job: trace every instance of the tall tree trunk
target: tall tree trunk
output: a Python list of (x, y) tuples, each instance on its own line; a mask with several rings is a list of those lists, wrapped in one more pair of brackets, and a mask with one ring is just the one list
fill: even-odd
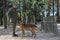
[(50, 0), (48, 0), (48, 11), (47, 16), (50, 16), (50, 6), (51, 8), (50, 4)]
[(2, 21), (3, 15), (3, 11), (2, 6), (3, 8), (2, 4), (3, 6), (2, 0), (0, 0), (0, 25), (3, 25), (3, 19)]
[(24, 0), (23, 3), (23, 8), (24, 20), (23, 20), (25, 24), (27, 20), (26, 19), (26, 14), (27, 16), (26, 9), (26, 0)]
[(57, 0), (57, 20), (59, 23), (59, 0)]
[(7, 21), (6, 10), (7, 12), (6, 8), (7, 4), (6, 6), (7, 2), (7, 0), (3, 0), (3, 11), (4, 23), (4, 27), (6, 30), (7, 26)]

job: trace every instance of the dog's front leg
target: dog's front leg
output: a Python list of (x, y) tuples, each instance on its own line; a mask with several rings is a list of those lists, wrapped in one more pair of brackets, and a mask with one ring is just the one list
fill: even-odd
[(22, 31), (22, 37), (26, 36), (25, 35), (25, 33), (23, 29)]

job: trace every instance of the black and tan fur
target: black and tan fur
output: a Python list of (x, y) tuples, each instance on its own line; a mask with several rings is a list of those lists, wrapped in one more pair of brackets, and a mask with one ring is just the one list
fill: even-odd
[(36, 33), (35, 33), (37, 26), (33, 24), (24, 24), (20, 19), (19, 21), (20, 29), (21, 29), (23, 34), (21, 35), (25, 35), (25, 31), (24, 33), (25, 30), (30, 30), (32, 34), (32, 36), (36, 37)]

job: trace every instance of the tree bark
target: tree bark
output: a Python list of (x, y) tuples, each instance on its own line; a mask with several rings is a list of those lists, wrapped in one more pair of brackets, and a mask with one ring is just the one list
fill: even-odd
[(7, 29), (7, 20), (6, 11), (7, 11), (6, 7), (7, 5), (6, 6), (7, 0), (3, 0), (3, 11), (4, 23), (4, 28)]

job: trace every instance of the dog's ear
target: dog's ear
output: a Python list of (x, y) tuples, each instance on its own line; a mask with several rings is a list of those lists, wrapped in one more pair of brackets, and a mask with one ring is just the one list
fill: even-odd
[(18, 18), (18, 21), (20, 21), (22, 20)]
[(20, 19), (18, 19), (18, 23), (21, 24), (23, 24), (23, 21)]

